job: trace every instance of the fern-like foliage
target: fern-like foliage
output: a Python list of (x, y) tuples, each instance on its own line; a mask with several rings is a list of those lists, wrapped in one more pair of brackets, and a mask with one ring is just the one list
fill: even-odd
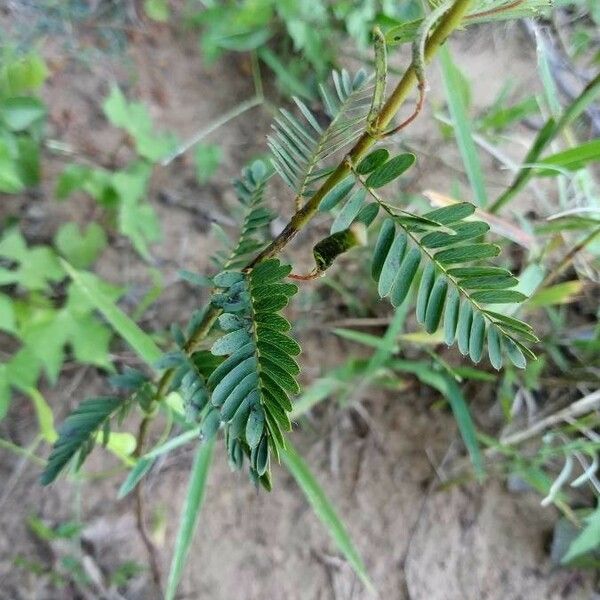
[[(525, 368), (527, 358), (536, 359), (526, 344), (538, 341), (529, 325), (499, 311), (499, 305), (521, 303), (526, 297), (514, 288), (519, 282), (508, 270), (484, 262), (500, 254), (500, 246), (482, 241), (489, 228), (487, 223), (473, 218), (475, 206), (465, 202), (416, 215), (392, 205), (381, 197), (379, 190), (402, 175), (415, 161), (414, 155), (407, 153), (390, 158), (388, 150), (378, 148), (356, 165), (351, 166), (352, 173), (323, 199), (319, 209), (328, 211), (342, 205), (332, 225), (332, 232), (345, 231), (354, 223), (360, 222), (369, 226), (381, 208), (388, 214), (379, 232), (372, 263), (372, 274), (377, 284), (380, 297), (389, 299), (397, 307), (406, 300), (412, 287), (417, 287), (416, 318), (430, 334), (436, 332), (443, 320), (445, 342), (449, 345), (457, 343), (461, 353), (476, 363), (481, 360), (486, 342), (490, 361), (496, 369), (501, 369), (504, 354), (518, 367)], [(374, 201), (366, 203), (367, 196)]]
[(218, 429), (220, 424), (217, 411), (211, 411), (209, 401), (210, 395), (207, 385), (207, 379), (223, 360), (207, 351), (198, 351), (188, 356), (183, 347), (185, 343), (184, 339), (179, 336), (175, 336), (180, 349), (165, 354), (155, 365), (157, 369), (173, 369), (169, 391), (178, 391), (182, 399), (186, 420), (192, 423), (201, 423), (200, 433), (202, 439), (210, 439)]
[(253, 254), (261, 250), (269, 237), (268, 233), (269, 225), (273, 219), (273, 213), (264, 205), (265, 185), (272, 173), (264, 161), (257, 160), (243, 170), (240, 178), (234, 182), (235, 191), (242, 210), (239, 220), (241, 224), (239, 235), (236, 242), (232, 244), (224, 235), (225, 248), (214, 255), (213, 259), (219, 270), (241, 268)]
[(372, 274), (378, 285), (378, 292), (381, 297), (388, 297), (395, 307), (405, 300), (412, 285), (416, 281), (419, 264), (425, 265), (419, 282), (416, 305), (416, 318), (430, 334), (438, 330), (443, 317), (444, 337), (448, 346), (457, 342), (460, 352), (476, 363), (481, 360), (486, 337), (490, 361), (497, 370), (502, 366), (502, 346), (515, 366), (525, 367), (525, 356), (536, 358), (523, 343), (537, 340), (530, 327), (521, 321), (492, 310), (490, 305), (522, 302), (526, 297), (512, 288), (519, 282), (508, 270), (492, 266), (481, 266), (481, 261), (499, 255), (500, 247), (492, 243), (473, 241), (486, 233), (490, 226), (481, 221), (465, 219), (476, 210), (472, 204), (461, 203), (426, 213), (424, 217), (437, 220), (452, 229), (453, 233), (429, 231), (425, 232), (417, 225), (411, 225), (393, 216), (385, 221), (379, 233), (372, 264)]
[(219, 325), (226, 333), (213, 344), (211, 351), (214, 355), (227, 357), (208, 377), (207, 384), (211, 394), (212, 411), (217, 411), (224, 426), (230, 464), (238, 470), (242, 467), (245, 455), (249, 458), (251, 478), (271, 490), (270, 459), (271, 451), (278, 459), (280, 449), (285, 447), (284, 432), (292, 429), (288, 414), (292, 407), (290, 395), (298, 392), (297, 376), (300, 368), (293, 357), (300, 353), (300, 347), (288, 334), (290, 323), (279, 314), (297, 291), (296, 285), (282, 282), (292, 268), (273, 259), (259, 264), (249, 274), (238, 271), (224, 271), (213, 279), (222, 290), (212, 298), (212, 303), (223, 311), (219, 319)]
[(44, 485), (51, 483), (74, 456), (78, 454), (77, 467), (81, 465), (94, 446), (96, 434), (102, 428), (104, 432), (103, 437), (106, 442), (110, 432), (108, 428), (110, 418), (124, 408), (124, 400), (119, 397), (99, 397), (86, 399), (68, 416), (58, 430), (58, 438), (54, 445), (45, 468), (39, 481)]
[(359, 71), (353, 78), (344, 70), (340, 73), (333, 71), (333, 86), (320, 86), (320, 94), (326, 113), (330, 120), (328, 126), (322, 126), (319, 120), (301, 100), (293, 98), (303, 118), (299, 119), (283, 108), (273, 124), (274, 135), (268, 137), (268, 145), (272, 153), (273, 164), (278, 173), (295, 194), (299, 205), (314, 192), (312, 185), (331, 172), (324, 164), (328, 157), (350, 144), (365, 130), (367, 117), (371, 105), (373, 88), (364, 71)]

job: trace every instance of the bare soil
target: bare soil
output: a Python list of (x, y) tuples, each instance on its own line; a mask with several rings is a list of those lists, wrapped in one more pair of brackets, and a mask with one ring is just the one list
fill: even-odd
[[(370, 418), (368, 425), (355, 411), (339, 408), (334, 400), (319, 408), (292, 437), (339, 510), (363, 556), (381, 597), (397, 600), (589, 600), (593, 595), (591, 575), (552, 567), (547, 542), (557, 515), (553, 508), (542, 508), (532, 492), (509, 493), (502, 482), (455, 485), (441, 492), (437, 484), (446, 467), (463, 454), (451, 414), (433, 406), (438, 398), (432, 391), (413, 385), (398, 393), (368, 390), (361, 402)], [(181, 587), (180, 599), (240, 600), (356, 600), (369, 597), (332, 544), (289, 475), (276, 467), (273, 493), (257, 493), (243, 475), (231, 474), (219, 445), (206, 501)], [(125, 139), (101, 117), (100, 103), (113, 80), (149, 106), (158, 125), (186, 137), (254, 93), (246, 61), (235, 55), (208, 69), (201, 64), (194, 35), (147, 23), (130, 36), (128, 50), (122, 57), (86, 65), (65, 54), (58, 40), (48, 40), (44, 47), (53, 72), (43, 93), (50, 108), (51, 136), (69, 144), (77, 158), (108, 166), (124, 164), (130, 152)], [(74, 518), (86, 523), (82, 535), (86, 569), (101, 580), (129, 559), (145, 565), (147, 559), (134, 524), (131, 499), (115, 500), (123, 475), (66, 481), (41, 490), (36, 480), (40, 467), (3, 451), (0, 455), (0, 598), (7, 600), (93, 598), (149, 599), (155, 597), (147, 570), (135, 576), (118, 592), (102, 593), (97, 586), (54, 586), (49, 575), (15, 562), (21, 556), (58, 573), (68, 548), (40, 542), (28, 531), (24, 518), (35, 514), (52, 525)], [(246, 161), (264, 150), (264, 139), (272, 116), (266, 108), (256, 108), (219, 130), (210, 138), (223, 146), (225, 159), (215, 183), (197, 186), (188, 156), (155, 173), (150, 197), (160, 216), (165, 239), (152, 252), (169, 285), (163, 297), (143, 316), (146, 326), (159, 329), (174, 321), (182, 322), (203, 298), (175, 280), (177, 269), (204, 270), (214, 241), (206, 233), (212, 219), (228, 223), (227, 206), (232, 193), (226, 183)], [(452, 46), (456, 60), (473, 83), (474, 113), (489, 104), (507, 78), (516, 80), (516, 93), (532, 90), (535, 56), (517, 30), (485, 30), (460, 37)], [(428, 109), (404, 142), (418, 149), (422, 157), (408, 192), (431, 188), (447, 194), (453, 182), (466, 191), (461, 163), (452, 141), (441, 142), (437, 124), (428, 118), (442, 100), (440, 77), (432, 71)], [(170, 455), (150, 477), (146, 491), (151, 528), (166, 573), (186, 487), (193, 447)], [(61, 205), (51, 198), (56, 174), (72, 158), (47, 154), (43, 187), (34, 194), (2, 202), (1, 215), (21, 215), (30, 239), (45, 242), (64, 218), (90, 219), (97, 211), (90, 200), (81, 196)], [(319, 324), (336, 315), (323, 308), (309, 312), (296, 309), (299, 320), (310, 325), (299, 332), (304, 341), (305, 384), (352, 354), (354, 347), (342, 343)], [(96, 268), (103, 277), (132, 286), (125, 307), (133, 309), (149, 283), (145, 269), (122, 241), (115, 240)], [(69, 365), (56, 388), (43, 391), (58, 415), (64, 415), (84, 396), (102, 391), (102, 377), (93, 370)], [(26, 446), (34, 436), (33, 411), (25, 398), (16, 398), (8, 419), (0, 427), (4, 436)], [(103, 450), (94, 452), (88, 472), (99, 475), (116, 464)], [(493, 158), (482, 152), (485, 170), (498, 185), (508, 177)], [(480, 392), (475, 410), (485, 421), (495, 400)], [(290, 214), (289, 196), (273, 198), (282, 217)], [(522, 156), (526, 145), (516, 142), (503, 149), (514, 158)], [(299, 268), (308, 264), (307, 245), (294, 252)], [(132, 355), (123, 349), (117, 356), (132, 365)], [(523, 129), (523, 142), (532, 136)]]

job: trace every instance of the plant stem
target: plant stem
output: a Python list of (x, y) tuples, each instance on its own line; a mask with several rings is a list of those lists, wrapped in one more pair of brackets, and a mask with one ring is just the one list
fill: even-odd
[[(154, 585), (159, 592), (162, 590), (162, 578), (157, 549), (149, 534), (146, 526), (145, 517), (144, 488), (144, 479), (135, 487), (135, 507), (136, 525), (141, 539), (146, 549), (148, 557)], [(153, 413), (146, 413), (141, 422), (138, 431), (136, 446), (133, 455), (135, 458), (139, 459), (142, 453), (145, 440), (147, 436), (148, 428), (153, 418)]]
[[(313, 218), (323, 197), (350, 173), (347, 160), (343, 160), (335, 170), (306, 204), (295, 213), (288, 224), (269, 246), (255, 257), (248, 266), (249, 269), (263, 260), (277, 255), (299, 232)], [(444, 15), (426, 43), (424, 53), (425, 63), (429, 62), (451, 32), (459, 26), (473, 0), (456, 0), (448, 12)], [(377, 127), (380, 131), (384, 130), (391, 122), (412, 90), (418, 83), (415, 66), (411, 64), (382, 108), (376, 121)], [(366, 131), (359, 139), (347, 155), (351, 162), (357, 164), (379, 139)]]
[[(365, 132), (335, 170), (306, 204), (297, 211), (279, 235), (247, 265), (246, 270), (250, 269), (261, 261), (276, 256), (310, 221), (315, 214), (322, 198), (350, 173), (350, 164), (357, 164), (372, 146), (378, 141), (378, 137), (369, 132)], [(440, 19), (439, 23), (425, 44), (423, 60), (428, 63), (446, 40), (452, 31), (459, 27), (473, 0), (455, 0), (454, 4)], [(393, 119), (414, 87), (418, 85), (418, 78), (415, 65), (411, 64), (407, 69), (390, 96), (381, 109), (376, 120), (377, 131), (384, 131)], [(221, 311), (211, 305), (199, 326), (186, 343), (184, 349), (188, 353), (192, 353), (207, 335)], [(157, 402), (164, 396), (173, 375), (173, 370), (169, 369), (164, 373), (159, 382), (156, 397)]]
[[(276, 256), (314, 216), (323, 197), (350, 173), (350, 164), (357, 164), (380, 137), (369, 128), (361, 137), (335, 170), (305, 205), (298, 209), (282, 232), (246, 266), (246, 271), (263, 260)], [(375, 132), (384, 132), (399, 110), (413, 88), (423, 84), (423, 77), (416, 72), (421, 69), (421, 65), (416, 65), (413, 60), (394, 90), (373, 121)], [(473, 0), (455, 0), (452, 6), (440, 19), (439, 24), (426, 42), (421, 60), (428, 62), (445, 41), (451, 32), (459, 26)], [(136, 520), (138, 530), (147, 550), (154, 582), (157, 588), (161, 589), (161, 574), (155, 547), (147, 531), (144, 515), (143, 487), (140, 483), (136, 488)], [(224, 123), (261, 102), (260, 98), (256, 97), (240, 105), (204, 130), (199, 132), (185, 144), (162, 162), (166, 164), (199, 141), (203, 137)], [(199, 326), (188, 339), (182, 349), (190, 355), (208, 335), (221, 310), (210, 305)], [(139, 458), (142, 454), (148, 427), (155, 413), (151, 410), (143, 418), (140, 424), (134, 456)], [(168, 369), (159, 380), (154, 402), (158, 403), (166, 394), (174, 373), (174, 369)], [(423, 90), (419, 89), (420, 99), (416, 113), (404, 122), (402, 126), (406, 125), (418, 115), (423, 97)]]

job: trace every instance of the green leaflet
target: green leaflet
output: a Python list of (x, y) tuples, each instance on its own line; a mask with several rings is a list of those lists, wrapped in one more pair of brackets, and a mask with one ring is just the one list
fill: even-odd
[[(405, 255), (407, 244), (407, 236), (401, 234), (396, 237), (393, 243), (388, 244), (386, 240), (378, 240), (378, 246), (381, 253), (384, 249), (382, 244), (385, 243), (387, 248), (385, 259), (381, 267), (375, 267), (375, 261), (374, 264), (373, 272), (379, 271), (378, 284), (378, 292), (381, 297), (387, 296), (391, 291), (393, 285), (397, 277)], [(382, 231), (382, 238), (388, 234), (383, 226)], [(395, 228), (391, 231), (395, 234)]]
[(424, 214), (423, 216), (428, 219), (445, 225), (449, 225), (462, 220), (471, 215), (475, 212), (475, 206), (469, 203), (464, 202), (462, 203), (458, 203), (445, 207), (433, 210)]
[(389, 151), (384, 148), (379, 148), (367, 155), (356, 167), (356, 172), (361, 175), (369, 174), (370, 173), (385, 163), (389, 157)]
[(416, 159), (415, 155), (411, 153), (405, 153), (397, 156), (378, 166), (367, 178), (365, 184), (369, 188), (379, 188), (389, 183), (401, 175), (413, 165)]
[(449, 346), (453, 344), (456, 336), (456, 331), (458, 323), (460, 304), (460, 295), (457, 289), (453, 286), (448, 294), (444, 311), (444, 339), (447, 345)]
[(469, 345), (471, 332), (471, 328), (473, 320), (473, 310), (471, 304), (464, 299), (460, 307), (457, 331), (458, 347), (460, 352), (464, 355), (467, 355), (469, 351)]
[(373, 256), (371, 273), (374, 280), (379, 282), (383, 266), (395, 237), (395, 227), (393, 219), (388, 218), (384, 222), (381, 228), (379, 236), (376, 243)]
[(249, 458), (251, 478), (270, 490), (271, 485), (270, 468), (271, 452), (278, 458), (285, 445), (283, 433), (291, 428), (288, 414), (292, 407), (290, 396), (300, 391), (296, 379), (300, 369), (293, 357), (301, 352), (298, 345), (287, 333), (290, 324), (278, 313), (298, 290), (295, 285), (283, 281), (290, 271), (290, 266), (282, 265), (276, 258), (258, 264), (248, 275), (237, 270), (221, 273), (217, 278), (222, 290), (213, 296), (212, 303), (224, 310), (218, 321), (226, 333), (214, 342), (211, 353), (228, 357), (208, 376), (207, 385), (211, 393), (212, 413), (216, 421), (224, 424), (230, 465), (237, 469), (242, 467), (245, 457)]
[(418, 269), (421, 259), (421, 254), (418, 248), (412, 248), (406, 255), (400, 266), (400, 268), (396, 276), (395, 282), (392, 289), (391, 298), (392, 305), (396, 307), (400, 305), (406, 298)]
[(530, 326), (521, 321), (487, 309), (486, 305), (522, 302), (526, 297), (520, 292), (512, 289), (519, 281), (505, 269), (486, 265), (466, 266), (462, 265), (496, 256), (501, 249), (496, 245), (483, 242), (472, 243), (488, 231), (488, 225), (478, 220), (469, 220), (476, 208), (468, 203), (460, 203), (427, 212), (424, 219), (405, 213), (396, 216), (394, 209), (379, 199), (390, 216), (382, 225), (375, 245), (371, 272), (378, 285), (378, 292), (381, 297), (389, 297), (393, 306), (399, 306), (406, 298), (410, 289), (416, 282), (419, 263), (425, 263), (418, 287), (416, 303), (416, 318), (429, 334), (435, 333), (443, 319), (444, 339), (449, 346), (457, 342), (459, 351), (476, 363), (482, 359), (487, 339), (490, 362), (496, 368), (502, 365), (502, 352), (506, 353), (512, 363), (522, 368), (526, 357), (536, 358), (524, 344), (538, 341)]
[(435, 254), (436, 261), (443, 264), (452, 264), (468, 262), (497, 256), (500, 252), (500, 247), (492, 244), (483, 243), (479, 244), (473, 244), (440, 251)]
[(454, 229), (454, 234), (450, 234), (445, 232), (432, 232), (426, 235), (421, 239), (421, 243), (428, 248), (441, 248), (455, 244), (484, 235), (490, 228), (487, 223), (480, 221), (473, 221), (459, 224)]
[(488, 351), (491, 364), (497, 371), (501, 368), (503, 363), (502, 354), (501, 338), (496, 326), (489, 326), (487, 334)]
[(483, 353), (483, 349), (485, 333), (485, 320), (482, 313), (475, 311), (471, 327), (468, 347), (469, 349), (469, 356), (474, 363), (480, 362)]
[(440, 277), (436, 281), (429, 295), (425, 315), (425, 326), (428, 333), (432, 333), (437, 330), (441, 319), (448, 286), (446, 278)]
[(492, 303), (496, 304), (503, 303), (516, 303), (523, 302), (527, 297), (520, 292), (513, 290), (493, 290), (490, 289), (486, 290), (476, 291), (471, 294), (471, 298), (478, 303)]
[(422, 276), (417, 297), (416, 310), (416, 317), (418, 322), (422, 324), (424, 323), (429, 299), (431, 293), (434, 285), (436, 275), (435, 272), (435, 266), (430, 262), (425, 268)]
[[(310, 195), (311, 186), (328, 174), (329, 170), (323, 167), (327, 158), (350, 144), (363, 132), (370, 106), (373, 87), (370, 81), (360, 71), (355, 78), (351, 79), (346, 71), (339, 73), (333, 71), (333, 86), (320, 86), (321, 98), (330, 119), (329, 125), (323, 128), (307, 106), (297, 98), (293, 98), (302, 116), (300, 120), (283, 108), (279, 113), (273, 126), (274, 132), (267, 140), (275, 169), (283, 180), (293, 191), (300, 203)], [(324, 199), (320, 210), (326, 210), (338, 203), (349, 190)]]
[(319, 206), (319, 210), (323, 212), (329, 211), (339, 204), (350, 192), (353, 188), (355, 184), (355, 181), (353, 177), (348, 177), (338, 184), (324, 197)]
[(264, 205), (265, 185), (272, 173), (272, 167), (265, 162), (257, 160), (243, 170), (240, 178), (234, 182), (237, 199), (245, 212), (237, 242), (233, 245), (229, 243), (222, 254), (215, 259), (220, 269), (235, 269), (245, 265), (250, 256), (262, 249), (269, 236), (269, 224), (275, 216)]
[(366, 192), (362, 189), (359, 189), (353, 192), (334, 220), (329, 231), (333, 234), (348, 229), (358, 216), (364, 204), (366, 196)]

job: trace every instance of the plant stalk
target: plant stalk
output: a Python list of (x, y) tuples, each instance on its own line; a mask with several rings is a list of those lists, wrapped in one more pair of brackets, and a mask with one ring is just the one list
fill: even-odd
[[(315, 214), (322, 199), (330, 191), (350, 173), (350, 164), (357, 164), (378, 140), (380, 136), (368, 130), (359, 139), (339, 165), (306, 204), (297, 211), (279, 235), (247, 265), (246, 271), (260, 262), (278, 255), (289, 242), (308, 224)], [(434, 55), (452, 32), (459, 27), (473, 0), (455, 0), (454, 4), (440, 19), (439, 23), (426, 42), (423, 55), (426, 63), (430, 62)], [(415, 66), (411, 64), (407, 69), (390, 96), (381, 109), (375, 121), (377, 130), (383, 133), (396, 115), (412, 90), (419, 84)], [(197, 329), (186, 342), (184, 349), (187, 353), (192, 353), (207, 335), (220, 313), (219, 309), (211, 306)], [(158, 402), (166, 393), (174, 371), (170, 369), (164, 373), (159, 382), (155, 398)]]
[[(365, 155), (370, 148), (378, 141), (379, 137), (369, 132), (365, 132), (359, 139), (346, 157), (305, 205), (295, 213), (288, 224), (266, 249), (259, 253), (246, 268), (251, 268), (263, 260), (276, 256), (302, 229), (312, 218), (317, 211), (323, 197), (348, 175), (350, 171), (347, 158), (353, 164), (357, 164)], [(440, 18), (439, 24), (426, 42), (424, 54), (425, 62), (429, 62), (454, 29), (459, 27), (471, 4), (472, 0), (456, 0), (448, 12)], [(418, 83), (415, 66), (411, 64), (382, 108), (376, 121), (377, 129), (383, 132), (393, 119), (412, 90)]]

